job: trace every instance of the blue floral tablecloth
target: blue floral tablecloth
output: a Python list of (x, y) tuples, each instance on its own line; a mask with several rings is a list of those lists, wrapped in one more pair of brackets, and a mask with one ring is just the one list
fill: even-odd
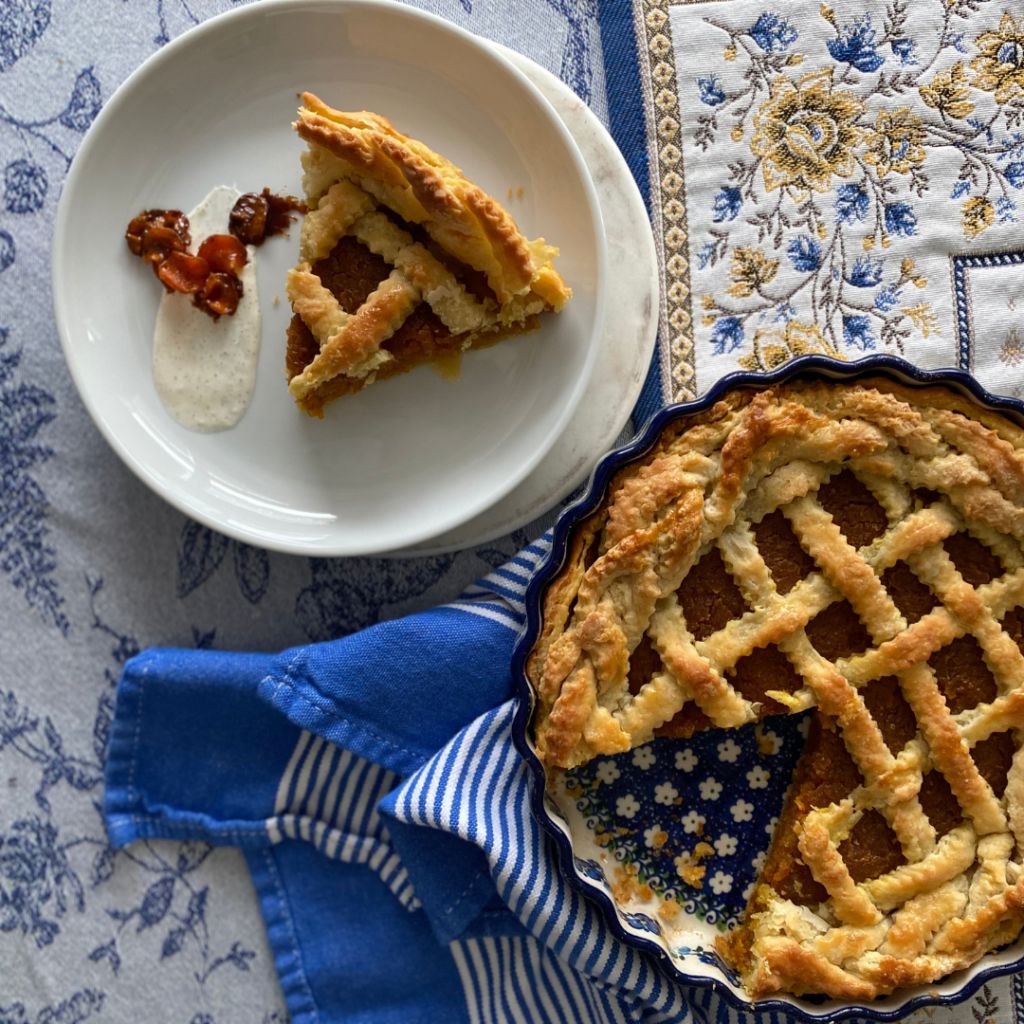
[[(124, 661), (151, 644), (268, 651), (333, 637), (455, 597), (466, 584), (507, 559), (550, 523), (550, 517), (497, 542), (455, 554), (407, 560), (291, 558), (237, 543), (184, 518), (144, 488), (109, 450), (83, 409), (62, 360), (51, 308), (49, 254), (55, 208), (70, 160), (97, 111), (130, 72), (171, 38), (235, 4), (228, 0), (0, 0), (0, 759), (0, 1024), (159, 1020), (187, 1024), (276, 1021), (286, 1017), (251, 883), (239, 851), (192, 843), (144, 842), (114, 853), (103, 831), (101, 771), (115, 685)], [(1024, 12), (1018, 0), (855, 0), (832, 6), (801, 0), (674, 3), (663, 0), (425, 0), (419, 5), (526, 54), (561, 77), (609, 123), (649, 204), (661, 261), (660, 345), (639, 412), (701, 392), (735, 366), (768, 367), (805, 350), (851, 357), (873, 351), (897, 351), (922, 365), (971, 367), (988, 388), (1019, 394), (1024, 383)], [(1016, 977), (993, 982), (957, 1010), (919, 1011), (916, 1020), (1024, 1020), (1024, 987)]]

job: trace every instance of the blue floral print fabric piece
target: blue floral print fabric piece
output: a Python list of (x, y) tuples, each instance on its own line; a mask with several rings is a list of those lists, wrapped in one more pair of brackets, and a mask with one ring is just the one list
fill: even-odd
[[(765, 372), (808, 352), (854, 360), (867, 351), (892, 353), (933, 366), (955, 365), (976, 372), (986, 387), (1024, 395), (1024, 296), (1006, 272), (986, 273), (1024, 250), (1017, 196), (1024, 187), (1024, 123), (1019, 112), (1024, 89), (1019, 59), (1024, 47), (1021, 13), (1010, 6), (925, 0), (860, 0), (855, 4), (730, 0), (714, 6), (634, 0), (639, 70), (649, 86), (648, 117), (637, 124), (656, 172), (648, 175), (663, 259), (661, 393), (664, 402), (690, 399), (736, 368)], [(963, 256), (967, 261), (954, 298), (949, 261)], [(982, 346), (976, 320), (993, 319)], [(986, 302), (978, 303), (975, 281), (985, 281)]]

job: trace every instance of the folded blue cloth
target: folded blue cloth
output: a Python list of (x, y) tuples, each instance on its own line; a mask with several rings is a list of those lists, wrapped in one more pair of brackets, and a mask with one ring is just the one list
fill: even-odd
[(106, 766), (106, 816), (111, 842), (118, 847), (142, 838), (200, 839), (243, 848), (250, 866), (289, 1011), (295, 1024), (354, 1022), (577, 1022), (718, 1020), (718, 999), (706, 990), (690, 991), (668, 981), (649, 959), (612, 938), (595, 907), (574, 892), (559, 874), (554, 850), (530, 812), (526, 768), (511, 742), (512, 694), (509, 657), (523, 619), (524, 585), (549, 546), (543, 538), (474, 586), (451, 605), (380, 625), (343, 639), (268, 655), (153, 649), (127, 662), (119, 685)]

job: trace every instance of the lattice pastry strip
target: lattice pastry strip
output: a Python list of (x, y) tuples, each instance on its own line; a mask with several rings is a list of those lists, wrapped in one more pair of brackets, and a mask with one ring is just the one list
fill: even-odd
[[(439, 260), (375, 208), (373, 198), (346, 180), (332, 185), (304, 221), (300, 246), (301, 264), (288, 274), (288, 298), (320, 344), (320, 354), (288, 384), (293, 395), (300, 399), (337, 374), (358, 378), (372, 374), (393, 357), (382, 347), (424, 298), (453, 333), (483, 330), (496, 322), (495, 312), (469, 295), (465, 288)], [(313, 274), (310, 262), (328, 254), (345, 234), (351, 234), (395, 268), (353, 315), (345, 312), (335, 296)]]
[[(787, 637), (783, 649), (822, 707), (831, 705), (832, 713), (842, 717), (845, 738), (866, 781), (866, 788), (853, 795), (840, 814), (834, 806), (817, 818), (814, 811), (805, 822), (800, 848), (815, 877), (836, 900), (839, 918), (859, 924), (875, 923), (881, 918), (867, 894), (857, 889), (838, 852), (837, 835), (850, 831), (866, 807), (875, 806), (885, 814), (909, 860), (919, 860), (934, 848), (934, 831), (915, 797), (921, 781), (921, 769), (904, 750), (894, 759), (858, 692), (814, 649), (802, 628)], [(864, 559), (846, 541), (827, 513), (807, 494), (783, 508), (804, 548), (816, 556), (828, 576), (843, 582), (844, 592), (877, 641), (906, 627), (906, 623)], [(719, 544), (726, 564), (733, 575), (744, 583), (748, 599), (759, 605), (771, 601), (776, 589), (749, 527), (735, 526), (724, 532)]]
[(485, 304), (476, 300), (444, 265), (425, 248), (380, 212), (363, 215), (351, 225), (351, 234), (388, 263), (400, 270), (420, 292), (442, 322), (455, 334), (482, 329), (497, 321), (494, 303)]
[[(972, 830), (955, 830), (934, 849), (934, 833), (916, 798), (923, 772), (895, 773), (896, 764), (861, 700), (850, 695), (848, 682), (795, 635), (786, 648), (797, 669), (816, 691), (818, 705), (844, 721), (844, 738), (868, 784), (840, 807), (811, 812), (805, 821), (799, 847), (815, 878), (834, 898), (839, 919), (855, 924), (875, 923), (879, 916), (872, 900), (881, 899), (884, 909), (890, 909), (917, 892), (956, 876), (974, 861), (975, 845)], [(866, 558), (862, 561), (810, 497), (795, 500), (785, 511), (803, 545), (834, 580), (843, 580), (843, 592), (870, 630), (876, 643), (906, 629), (906, 623), (881, 587)], [(867, 806), (884, 812), (911, 865), (856, 888), (841, 860), (836, 837), (848, 834)], [(967, 814), (982, 833), (1006, 828), (1006, 820), (962, 743), (937, 765), (961, 783), (955, 789)], [(977, 593), (962, 581), (942, 547), (927, 549), (926, 554), (945, 571), (946, 591), (932, 585), (948, 605), (973, 612), (975, 629), (995, 625), (990, 615), (983, 616), (984, 601), (972, 600)], [(947, 535), (957, 523), (953, 510), (937, 505), (915, 516), (916, 537), (927, 544)], [(929, 709), (917, 695), (918, 717), (943, 722), (942, 700), (929, 668), (918, 666), (934, 699)], [(1024, 664), (1019, 648), (995, 626), (1006, 660), (1020, 669)], [(910, 801), (894, 799), (896, 779), (910, 795)], [(882, 551), (893, 528), (873, 544)], [(914, 562), (912, 549), (904, 543), (903, 554)], [(936, 530), (925, 527), (930, 517)]]
[[(736, 726), (757, 717), (758, 707), (732, 684), (738, 663), (755, 649), (776, 644), (804, 685), (794, 693), (768, 689), (766, 694), (795, 711), (815, 705), (839, 726), (863, 782), (840, 801), (802, 814), (797, 840), (801, 856), (829, 897), (816, 911), (768, 894), (749, 923), (753, 946), (744, 962), (745, 982), (756, 995), (784, 988), (866, 998), (899, 986), (937, 979), (1019, 932), (1024, 919), (1024, 816), (1024, 756), (1017, 745), (1002, 798), (997, 797), (970, 753), (977, 744), (1024, 725), (1024, 639), (1008, 635), (1001, 620), (1024, 602), (1024, 431), (943, 391), (916, 392), (875, 381), (873, 387), (799, 385), (734, 396), (683, 432), (668, 430), (651, 456), (613, 480), (610, 501), (582, 527), (562, 575), (548, 591), (544, 628), (528, 668), (541, 700), (536, 729), (539, 751), (553, 765), (565, 765), (647, 741), (655, 729), (693, 702), (718, 726)], [(748, 610), (698, 639), (675, 592), (691, 568), (716, 547)], [(884, 509), (888, 524), (873, 540), (855, 549), (818, 500), (818, 491), (840, 468), (854, 473)], [(960, 638), (971, 638), (995, 681), (995, 697), (953, 715), (929, 659)], [(840, 849), (866, 813), (879, 812), (896, 835), (905, 862), (877, 877), (855, 881)], [(781, 594), (757, 546), (756, 526), (779, 510), (817, 569)], [(849, 602), (871, 638), (866, 652), (827, 659), (810, 643), (809, 624), (839, 599)], [(861, 692), (869, 683), (894, 677), (918, 726), (916, 736), (891, 751)], [(956, 533), (972, 535), (1000, 559), (1001, 574), (975, 587), (964, 579), (944, 545)], [(909, 625), (882, 578), (899, 563), (910, 567), (938, 605)], [(960, 808), (962, 823), (937, 833), (919, 798), (926, 774), (940, 772)], [(646, 633), (663, 665), (634, 695), (625, 684), (630, 655)], [(939, 493), (921, 502), (920, 487)]]

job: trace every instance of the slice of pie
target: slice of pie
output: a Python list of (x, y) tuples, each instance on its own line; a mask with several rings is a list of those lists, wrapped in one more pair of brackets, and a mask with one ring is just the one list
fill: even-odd
[(575, 530), (564, 567), (545, 592), (543, 627), (527, 667), (538, 697), (534, 726), (538, 752), (552, 772), (639, 745), (656, 735), (686, 736), (705, 727), (734, 728), (770, 715), (815, 709), (812, 727), (744, 921), (719, 943), (719, 951), (754, 998), (781, 991), (864, 1000), (907, 986), (932, 983), (1017, 937), (1024, 923), (1024, 754), (1024, 430), (943, 389), (914, 390), (876, 379), (852, 385), (804, 383), (734, 393), (706, 413), (670, 425), (651, 453), (618, 473), (602, 506)]
[(345, 113), (333, 109), (306, 92), (295, 128), (308, 147), (302, 156), (308, 211), (301, 231), (299, 265), (288, 274), (287, 293), (295, 314), (288, 332), (287, 367), (290, 391), (301, 409), (320, 417), (325, 403), (432, 360), (448, 366), (462, 353), (538, 328), (540, 313), (560, 310), (572, 293), (551, 263), (559, 251), (541, 239), (527, 241), (503, 206), (467, 179), (457, 167), (422, 143), (401, 134), (385, 118), (370, 112)]

